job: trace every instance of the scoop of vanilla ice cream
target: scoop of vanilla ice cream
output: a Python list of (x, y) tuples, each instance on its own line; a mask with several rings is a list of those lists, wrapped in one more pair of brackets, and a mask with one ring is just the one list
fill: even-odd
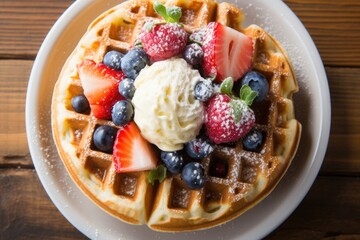
[(202, 78), (197, 70), (195, 70), (184, 60), (180, 58), (172, 58), (167, 60), (157, 62), (143, 69), (135, 80), (134, 84), (136, 89), (132, 102), (135, 110), (134, 120), (140, 129), (143, 137), (164, 151), (175, 151), (183, 148), (183, 144), (195, 138), (198, 134), (202, 126), (204, 113), (204, 107), (202, 103), (194, 97), (194, 88), (197, 82)]

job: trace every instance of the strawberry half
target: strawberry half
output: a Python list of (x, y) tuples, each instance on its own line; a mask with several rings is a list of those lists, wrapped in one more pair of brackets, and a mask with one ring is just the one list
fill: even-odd
[(84, 94), (89, 101), (91, 110), (93, 114), (96, 118), (103, 119), (111, 119), (111, 108), (117, 101), (126, 99), (120, 95), (118, 91), (118, 87), (121, 80), (125, 78), (125, 74), (121, 71), (117, 71), (108, 67), (102, 63), (96, 63), (92, 60), (84, 59), (78, 66), (78, 71), (82, 86), (84, 90)]
[(217, 82), (221, 82), (228, 77), (232, 77), (236, 81), (238, 80), (250, 69), (253, 55), (253, 45), (252, 38), (249, 37), (240, 32), (216, 22), (210, 22), (206, 27), (203, 45), (204, 56), (202, 64), (203, 73), (207, 77), (216, 77)]
[(153, 149), (149, 142), (146, 141), (141, 135), (140, 131), (137, 126), (134, 122), (131, 122), (123, 128), (118, 130), (117, 136), (115, 140), (114, 147), (113, 151), (115, 168), (117, 173), (125, 172), (129, 172), (149, 170), (153, 170), (157, 168), (157, 158)]

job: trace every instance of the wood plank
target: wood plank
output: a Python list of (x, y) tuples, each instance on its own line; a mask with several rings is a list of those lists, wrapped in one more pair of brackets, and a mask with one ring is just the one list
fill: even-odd
[(357, 60), (360, 56), (360, 1), (356, 0), (345, 0), (341, 1), (335, 0), (283, 0), (295, 13), (300, 19), (308, 30), (319, 50), (321, 57), (326, 65), (337, 66), (360, 66), (360, 62)]
[[(294, 11), (304, 24), (310, 33), (314, 40), (326, 65), (337, 66), (360, 66), (359, 57), (360, 59), (360, 1), (356, 0), (346, 0), (342, 1), (332, 0), (318, 0), (314, 1), (308, 0), (285, 0), (286, 4)], [(0, 35), (2, 36), (0, 40), (0, 58), (20, 58), (33, 59), (48, 31), (58, 18), (74, 0), (56, 0), (52, 1), (42, 0), (29, 1), (25, 0), (2, 0), (0, 3)]]
[(18, 166), (16, 165), (27, 166), (32, 165), (26, 138), (25, 121), (25, 103), (28, 80), (33, 62), (34, 61), (14, 60), (0, 60), (0, 116), (1, 114), (0, 123), (0, 164)]
[(308, 194), (299, 206), (289, 218), (275, 231), (266, 238), (269, 239), (338, 239), (360, 239), (360, 210), (359, 206), (360, 198), (360, 178), (334, 177), (318, 177)]
[(360, 173), (360, 161), (358, 161), (360, 154), (360, 149), (358, 146), (360, 142), (360, 98), (358, 97), (360, 94), (360, 85), (358, 84), (360, 80), (360, 68), (326, 68), (330, 90), (332, 110), (332, 124), (328, 148), (324, 163), (321, 170), (321, 173), (330, 174), (342, 174), (346, 173), (349, 174)]
[[(326, 174), (353, 174), (360, 173), (360, 162), (358, 161), (360, 154), (360, 148), (357, 146), (360, 141), (360, 98), (356, 97), (360, 95), (360, 68), (336, 68), (328, 67), (326, 70), (331, 91), (332, 117), (332, 127), (328, 150), (321, 173)], [(28, 78), (33, 62), (29, 60), (0, 60), (0, 112), (2, 117), (0, 119), (0, 165), (32, 167), (32, 164), (27, 144), (25, 132), (25, 101)]]
[(3, 191), (0, 197), (0, 239), (86, 239), (83, 235), (72, 226), (61, 214), (56, 208), (51, 201), (44, 190), (34, 170), (16, 169), (0, 169), (0, 187)]
[(55, 22), (60, 16), (74, 1), (72, 0), (54, 0), (50, 1), (44, 0), (37, 0), (33, 1), (23, 0), (0, 0), (0, 58), (20, 58), (33, 59), (46, 35)]
[[(360, 230), (358, 227), (360, 223), (360, 210), (357, 205), (360, 201), (360, 178), (334, 177), (318, 177), (309, 193), (304, 200), (290, 217), (274, 232), (267, 239), (318, 239), (326, 237), (351, 234), (360, 238)], [(7, 189), (7, 193), (1, 195), (0, 202), (0, 239), (84, 239), (84, 237), (60, 214), (46, 194), (38, 179), (35, 171), (23, 169), (0, 169), (0, 189)]]

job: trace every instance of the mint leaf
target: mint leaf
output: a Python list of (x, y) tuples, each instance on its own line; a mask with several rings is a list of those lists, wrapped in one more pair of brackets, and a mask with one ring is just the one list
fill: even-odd
[(138, 48), (142, 48), (143, 46), (142, 42), (141, 41), (137, 41), (135, 44), (135, 47)]
[(151, 170), (149, 173), (148, 178), (148, 182), (153, 185), (154, 185), (156, 180), (157, 180), (161, 183), (166, 177), (166, 169), (164, 165), (159, 165), (155, 170)]
[(234, 118), (235, 123), (238, 123), (240, 120), (242, 116), (242, 113), (241, 100), (237, 100), (233, 99), (230, 102), (230, 106), (232, 107)]
[(233, 85), (234, 83), (232, 78), (230, 77), (229, 77), (225, 79), (220, 86), (220, 92), (226, 94), (230, 96), (232, 95), (232, 91)]
[(254, 100), (258, 94), (257, 92), (253, 91), (249, 85), (246, 84), (242, 86), (240, 90), (240, 99), (244, 101), (247, 105), (247, 106), (251, 106)]
[(182, 14), (181, 9), (180, 7), (172, 6), (174, 7), (170, 7), (166, 8), (167, 15), (169, 16), (170, 20), (170, 22), (177, 23), (175, 22), (179, 22), (180, 19)]
[(168, 22), (169, 17), (166, 10), (166, 7), (162, 4), (158, 2), (155, 2), (154, 6), (154, 10)]
[(179, 22), (180, 19), (182, 14), (181, 9), (182, 8), (174, 6), (170, 7), (166, 7), (162, 4), (158, 2), (155, 2), (154, 6), (154, 10), (166, 20), (164, 21), (171, 23), (175, 23)]

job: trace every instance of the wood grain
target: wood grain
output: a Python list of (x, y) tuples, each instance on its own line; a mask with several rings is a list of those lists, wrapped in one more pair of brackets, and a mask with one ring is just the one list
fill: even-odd
[(25, 121), (25, 103), (28, 80), (33, 61), (19, 60), (0, 60), (0, 141), (0, 165), (15, 166), (27, 166), (32, 165), (26, 138)]
[[(0, 169), (0, 189), (6, 189), (7, 194), (1, 195), (0, 202), (0, 239), (85, 239), (56, 209), (46, 194), (38, 179), (35, 171), (24, 169)], [(350, 234), (359, 238), (360, 234), (359, 223), (360, 210), (357, 205), (360, 201), (360, 181), (354, 181), (350, 178), (320, 177), (315, 183), (309, 193), (304, 200), (290, 217), (282, 224), (278, 230), (266, 238), (269, 239), (318, 239), (333, 236), (345, 236)]]
[[(323, 60), (326, 65), (337, 66), (360, 66), (360, 32), (360, 1), (356, 0), (347, 0), (341, 1), (333, 0), (329, 1), (323, 0), (286, 0), (285, 2), (296, 14), (304, 24), (313, 38), (319, 50)], [(51, 1), (43, 0), (36, 0), (32, 1), (22, 0), (1, 0), (0, 5), (0, 45), (0, 58), (18, 58), (33, 59), (48, 31), (58, 18), (74, 1), (70, 0), (55, 0)]]
[(33, 59), (46, 35), (50, 29), (63, 12), (75, 1), (71, 0), (51, 0), (53, 1), (41, 0), (30, 1), (26, 0), (0, 0), (0, 58), (10, 58)]
[(2, 193), (0, 197), (0, 239), (86, 239), (83, 235), (74, 228), (61, 214), (55, 207), (44, 190), (34, 170), (18, 169), (0, 169), (0, 189), (2, 189)]
[(289, 218), (273, 233), (266, 239), (325, 239), (335, 237), (332, 239), (347, 239), (346, 236), (356, 236), (352, 239), (360, 239), (360, 210), (359, 206), (360, 198), (360, 179), (354, 182), (352, 178), (318, 177), (308, 194), (299, 206)]
[(303, 23), (309, 32), (319, 50), (323, 61), (325, 65), (338, 66), (360, 66), (360, 62), (356, 60), (360, 57), (360, 0), (345, 0), (341, 1), (335, 0), (285, 0), (284, 2), (293, 10)]
[(330, 90), (332, 113), (332, 123), (328, 148), (323, 166), (320, 173), (335, 174), (345, 174), (352, 175), (360, 173), (360, 163), (359, 158), (360, 150), (359, 146), (360, 140), (360, 85), (360, 68), (332, 68), (326, 68)]
[[(332, 110), (332, 125), (328, 148), (321, 171), (309, 193), (295, 211), (284, 223), (265, 239), (334, 239), (345, 240), (360, 239), (360, 157), (360, 60), (360, 0), (283, 0), (301, 20), (314, 40), (326, 67), (330, 89)], [(0, 239), (87, 239), (70, 224), (53, 205), (39, 181), (33, 166), (27, 143), (25, 127), (25, 102), (28, 80), (35, 56), (44, 38), (59, 17), (75, 0), (0, 0), (0, 190)]]

